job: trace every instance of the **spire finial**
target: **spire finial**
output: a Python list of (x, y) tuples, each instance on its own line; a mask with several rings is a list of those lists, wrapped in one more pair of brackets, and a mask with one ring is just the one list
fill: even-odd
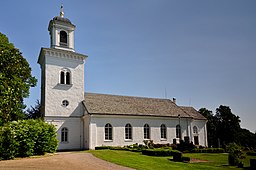
[(63, 19), (64, 15), (63, 5), (61, 5), (60, 13), (60, 17), (62, 17)]

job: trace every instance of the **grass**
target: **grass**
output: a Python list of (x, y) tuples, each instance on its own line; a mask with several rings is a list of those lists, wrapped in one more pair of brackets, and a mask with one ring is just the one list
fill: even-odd
[[(157, 170), (166, 169), (189, 170), (203, 170), (208, 169), (206, 170), (223, 169), (240, 169), (232, 166), (228, 166), (228, 154), (222, 153), (218, 154), (210, 153), (187, 153), (182, 155), (192, 158), (195, 158), (208, 161), (208, 162), (189, 163), (185, 163), (177, 162), (170, 161), (171, 156), (163, 157), (159, 157), (142, 155), (140, 152), (121, 151), (113, 150), (90, 150), (89, 152), (95, 156), (101, 159), (117, 164), (124, 166), (133, 168), (139, 170)], [(249, 158), (256, 158), (256, 156), (247, 156), (247, 158), (245, 161), (245, 167), (249, 167)]]

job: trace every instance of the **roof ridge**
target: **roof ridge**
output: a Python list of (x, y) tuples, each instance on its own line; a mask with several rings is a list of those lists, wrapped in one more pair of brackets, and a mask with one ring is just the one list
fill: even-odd
[(156, 100), (154, 99), (162, 100), (166, 100), (171, 101), (174, 105), (175, 103), (170, 99), (158, 98), (150, 97), (136, 96), (123, 95), (115, 94), (110, 94), (100, 93), (88, 92), (84, 92), (85, 95), (88, 94), (102, 95), (109, 96), (124, 97), (132, 98), (147, 99), (152, 99)]

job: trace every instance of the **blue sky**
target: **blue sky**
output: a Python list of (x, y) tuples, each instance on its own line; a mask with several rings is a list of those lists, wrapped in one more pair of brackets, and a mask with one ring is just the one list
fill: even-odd
[(36, 100), (40, 98), (40, 68), (36, 61), (41, 47), (50, 47), (49, 33), (47, 29), (49, 21), (55, 16), (59, 15), (60, 4), (64, 5), (65, 17), (69, 18), (76, 26), (75, 39), (75, 48), (76, 52), (89, 55), (85, 68), (85, 91), (112, 94), (164, 98), (177, 98), (177, 105), (190, 105), (197, 109), (205, 107), (215, 113), (215, 109), (221, 105), (231, 106), (232, 112), (242, 118), (241, 126), (255, 132), (256, 128), (256, 17), (256, 0), (213, 0), (118, 0), (78, 0), (74, 1), (62, 0), (42, 0), (38, 1), (30, 0), (9, 0), (1, 2), (0, 19), (0, 32), (6, 34), (11, 42), (21, 51), (30, 64), (33, 74), (39, 81), (37, 87), (31, 89), (30, 97), (26, 101), (27, 106), (34, 105)]

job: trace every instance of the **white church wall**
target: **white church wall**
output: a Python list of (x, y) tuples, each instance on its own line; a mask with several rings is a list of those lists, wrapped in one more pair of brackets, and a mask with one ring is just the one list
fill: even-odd
[[(199, 145), (203, 146), (207, 146), (207, 132), (206, 123), (208, 123), (204, 120), (194, 120), (191, 122), (191, 126), (192, 138), (193, 143), (195, 143), (194, 140), (194, 136), (198, 136), (199, 141)], [(198, 129), (198, 133), (195, 133), (193, 132), (193, 128), (195, 125)]]
[[(81, 118), (59, 118), (49, 117), (45, 117), (45, 121), (51, 124), (55, 125), (55, 126), (57, 130), (57, 138), (59, 142), (57, 151), (58, 150), (79, 150), (84, 148), (85, 146), (84, 147), (83, 131), (84, 130), (83, 125), (83, 120), (82, 122)], [(66, 142), (61, 142), (61, 131), (65, 126), (68, 130), (68, 141)]]
[[(46, 77), (45, 94), (45, 116), (81, 116), (83, 112), (83, 107), (81, 102), (84, 100), (84, 75), (83, 77), (84, 68), (83, 63), (75, 62), (74, 61), (61, 58), (46, 56), (46, 71), (45, 79)], [(71, 85), (66, 85), (60, 84), (60, 71), (64, 68), (68, 68), (71, 72)], [(66, 107), (62, 106), (62, 100), (68, 100), (70, 104)]]
[[(173, 143), (173, 139), (176, 139), (176, 126), (180, 121), (182, 136), (182, 140), (186, 135), (190, 136), (191, 141), (190, 128), (191, 120), (182, 118), (181, 118), (179, 122), (178, 118), (164, 118), (156, 117), (134, 116), (124, 116), (96, 115), (92, 115), (90, 123), (90, 134), (91, 132), (90, 139), (91, 137), (90, 144), (90, 149), (94, 149), (96, 145), (97, 146), (119, 146), (130, 145), (136, 143), (143, 144), (144, 136), (144, 125), (147, 123), (150, 127), (150, 140), (153, 140), (154, 143), (160, 143), (164, 144), (169, 143)], [(105, 126), (109, 122), (113, 128), (113, 140), (106, 142), (104, 134)], [(132, 140), (125, 140), (125, 125), (129, 122), (132, 126)], [(161, 139), (161, 135), (160, 128), (161, 124), (165, 124), (167, 128), (167, 139)], [(204, 137), (204, 133), (200, 132), (199, 136), (200, 138), (200, 144), (205, 145), (203, 142)], [(193, 122), (203, 129), (202, 122)], [(202, 131), (204, 130), (199, 130)], [(202, 135), (202, 140), (201, 138)]]

